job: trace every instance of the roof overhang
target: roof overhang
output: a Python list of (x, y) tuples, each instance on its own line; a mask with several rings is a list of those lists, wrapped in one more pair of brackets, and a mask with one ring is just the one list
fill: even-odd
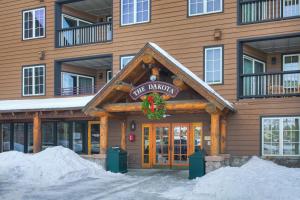
[(235, 109), (233, 105), (219, 94), (210, 86), (202, 80), (196, 75), (186, 67), (183, 65), (168, 53), (156, 44), (150, 42), (145, 45), (133, 59), (119, 72), (114, 76), (112, 80), (105, 85), (85, 107), (83, 110), (85, 113), (90, 114), (96, 110), (101, 110), (106, 111), (102, 108), (102, 104), (114, 89), (116, 84), (125, 80), (131, 73), (135, 73), (135, 69), (143, 62), (143, 57), (146, 55), (150, 55), (158, 62), (164, 67), (177, 76), (187, 85), (197, 92), (198, 94), (202, 96), (211, 104), (215, 106), (220, 110), (235, 111)]

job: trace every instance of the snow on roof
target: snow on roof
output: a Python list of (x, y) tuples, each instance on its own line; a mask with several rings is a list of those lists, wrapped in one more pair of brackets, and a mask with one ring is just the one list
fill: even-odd
[(84, 107), (94, 96), (85, 96), (83, 97), (77, 97), (57, 98), (35, 99), (13, 100), (1, 100), (0, 103), (0, 112), (21, 112), (31, 110), (49, 110), (68, 109), (72, 109), (76, 108), (80, 109)]
[(156, 44), (151, 42), (148, 44), (159, 52), (166, 58), (171, 62), (178, 67), (183, 71), (189, 75), (196, 81), (201, 85), (207, 89), (208, 91), (214, 95), (219, 99), (225, 103), (230, 109), (235, 110), (234, 106), (228, 101), (225, 99), (219, 94), (211, 87), (205, 82), (202, 80), (196, 75), (186, 67), (183, 65), (172, 56)]

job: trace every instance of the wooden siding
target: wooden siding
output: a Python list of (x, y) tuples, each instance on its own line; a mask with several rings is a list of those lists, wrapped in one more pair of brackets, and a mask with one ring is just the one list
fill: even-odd
[[(54, 44), (55, 26), (54, 0), (50, 0), (42, 2), (34, 0), (12, 1), (6, 0), (0, 0), (0, 4), (6, 4), (0, 8), (1, 15), (0, 20), (0, 42), (1, 46), (0, 51), (0, 100), (9, 99), (32, 98), (30, 97), (22, 97), (22, 65), (46, 64), (46, 95), (38, 98), (54, 97), (54, 60), (111, 53), (113, 54), (113, 73), (116, 74), (119, 70), (119, 55), (133, 54), (140, 50), (148, 41), (155, 42), (185, 65), (201, 78), (203, 77), (203, 47), (211, 45), (224, 45), (224, 84), (213, 86), (223, 97), (234, 103), (238, 111), (228, 119), (228, 153), (243, 155), (259, 154), (260, 148), (260, 119), (260, 115), (279, 115), (300, 114), (300, 103), (299, 98), (288, 98), (241, 100), (237, 101), (237, 39), (296, 33), (300, 33), (300, 19), (295, 19), (239, 26), (237, 24), (237, 0), (229, 0), (224, 2), (224, 12), (220, 13), (191, 17), (187, 17), (187, 0), (152, 0), (151, 7), (151, 23), (127, 26), (120, 26), (120, 0), (114, 0), (113, 9), (113, 42), (101, 44), (95, 44), (64, 48), (55, 48)], [(22, 10), (38, 7), (46, 7), (46, 38), (22, 41)], [(221, 29), (223, 39), (215, 41), (213, 36), (215, 29)], [(39, 60), (41, 50), (46, 52), (45, 60)], [(137, 141), (135, 145), (141, 145)], [(121, 133), (116, 128), (116, 132)], [(116, 138), (120, 138), (119, 134)]]

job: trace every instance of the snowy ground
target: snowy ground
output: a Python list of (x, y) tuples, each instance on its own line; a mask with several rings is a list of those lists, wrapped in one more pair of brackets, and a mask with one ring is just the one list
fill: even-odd
[[(56, 147), (32, 156), (14, 152), (4, 153), (0, 154), (0, 200), (50, 200), (54, 199), (65, 200), (97, 200), (101, 199), (108, 200), (153, 200), (180, 199), (189, 200), (200, 199), (224, 200), (228, 199), (245, 200), (251, 199), (260, 200), (268, 199), (277, 200), (300, 200), (300, 169), (291, 169), (279, 166), (267, 161), (254, 157), (246, 164), (240, 168), (226, 167), (211, 173), (203, 177), (191, 181), (187, 179), (188, 175), (187, 171), (157, 170), (132, 170), (126, 175), (108, 173), (94, 164), (82, 159), (77, 155), (71, 151), (60, 147)], [(44, 164), (40, 163), (44, 160)]]

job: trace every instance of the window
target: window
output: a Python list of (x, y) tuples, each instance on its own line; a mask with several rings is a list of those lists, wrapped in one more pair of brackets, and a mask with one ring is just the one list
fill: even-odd
[(272, 117), (270, 118), (263, 118), (262, 121), (262, 155), (267, 156), (296, 156), (294, 155), (300, 156), (300, 117)]
[(23, 12), (23, 40), (39, 38), (45, 37), (45, 8), (40, 8), (36, 9), (24, 11)]
[(189, 0), (189, 16), (201, 15), (206, 14), (220, 12), (224, 11), (223, 10), (223, 5), (222, 0)]
[(106, 81), (109, 82), (112, 78), (112, 71), (110, 70), (108, 70), (106, 74)]
[(300, 5), (299, 0), (284, 0), (283, 5), (283, 15), (284, 17), (288, 17), (299, 16), (300, 14)]
[[(283, 58), (283, 71), (295, 71), (300, 70), (300, 54), (291, 54), (289, 55), (284, 55)], [(288, 92), (297, 91), (300, 87), (300, 74), (298, 73), (294, 74), (284, 74), (283, 77), (283, 83), (284, 89), (290, 91)]]
[[(265, 90), (259, 91), (257, 91), (257, 86), (260, 84), (260, 87), (265, 88), (265, 81), (259, 81), (259, 84), (257, 78), (254, 76), (245, 76), (243, 79), (243, 95), (246, 96), (256, 95), (259, 92), (260, 95), (265, 95), (266, 93), (266, 91)], [(243, 74), (251, 74), (264, 73), (265, 71), (265, 62), (260, 61), (254, 58), (244, 55), (243, 58)]]
[(120, 69), (122, 69), (135, 57), (133, 56), (121, 56), (120, 61)]
[(29, 96), (40, 95), (44, 95), (45, 91), (45, 66), (43, 65), (39, 65), (35, 66), (23, 67), (23, 96)]
[(64, 14), (62, 14), (62, 28), (71, 28), (90, 25), (93, 23), (74, 17)]
[(55, 132), (56, 131), (55, 128), (56, 124), (53, 122), (44, 122), (46, 123), (42, 123), (42, 148), (43, 150), (49, 147), (55, 146), (56, 145)]
[(121, 0), (121, 24), (123, 25), (127, 25), (140, 23), (149, 22), (150, 20), (150, 0)]
[(206, 82), (210, 84), (222, 84), (223, 80), (223, 56), (223, 47), (207, 47), (209, 48), (205, 48), (205, 78), (204, 76), (205, 82)]
[(66, 72), (62, 72), (62, 95), (73, 95), (86, 94), (90, 94), (94, 93), (94, 77), (87, 76), (70, 73)]
[(2, 150), (3, 152), (10, 151), (11, 149), (11, 125), (8, 123), (4, 123), (6, 124), (2, 124), (1, 128), (2, 138)]

